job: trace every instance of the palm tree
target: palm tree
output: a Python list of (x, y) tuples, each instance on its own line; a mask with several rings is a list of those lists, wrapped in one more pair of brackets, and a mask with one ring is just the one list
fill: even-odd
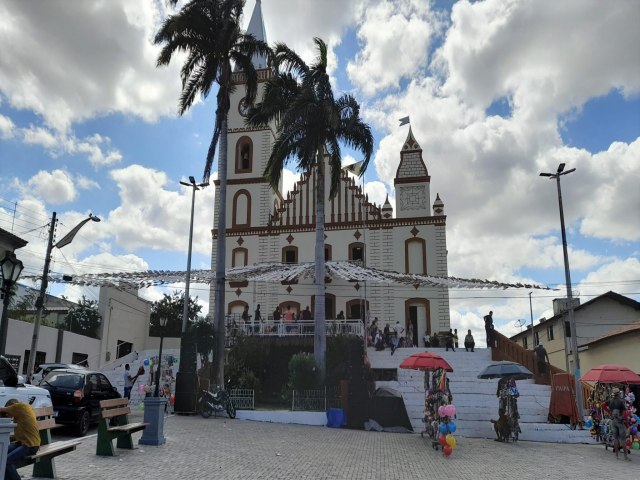
[[(219, 168), (219, 211), (217, 227), (216, 280), (214, 313), (217, 333), (217, 382), (224, 385), (224, 292), (225, 254), (227, 162), (227, 119), (230, 106), (230, 96), (234, 89), (232, 81), (232, 64), (246, 75), (246, 98), (252, 102), (257, 93), (257, 74), (252, 62), (253, 54), (271, 55), (267, 44), (241, 32), (241, 19), (245, 0), (190, 0), (178, 13), (167, 18), (154, 38), (154, 43), (164, 45), (157, 59), (157, 67), (168, 65), (176, 52), (183, 52), (187, 55), (181, 70), (182, 89), (178, 111), (181, 116), (191, 107), (199, 95), (206, 97), (217, 83), (217, 105), (213, 133), (206, 159), (203, 181), (208, 182), (218, 141), (220, 145), (218, 160)], [(171, 4), (176, 4), (178, 0), (171, 0)]]
[(273, 189), (277, 188), (284, 166), (293, 158), (298, 169), (307, 172), (316, 169), (316, 219), (315, 280), (316, 284), (314, 354), (319, 373), (319, 382), (324, 383), (326, 369), (325, 286), (324, 227), (325, 193), (324, 163), (327, 159), (330, 170), (330, 199), (336, 195), (340, 183), (341, 159), (340, 142), (361, 151), (364, 156), (362, 174), (369, 162), (373, 149), (373, 138), (369, 127), (360, 119), (358, 102), (351, 95), (344, 95), (335, 100), (327, 71), (327, 47), (323, 40), (314, 38), (319, 55), (313, 64), (308, 65), (292, 50), (283, 44), (277, 44), (274, 51), (274, 65), (278, 72), (266, 84), (261, 103), (257, 104), (249, 114), (248, 123), (253, 126), (263, 126), (274, 120), (278, 121), (275, 141), (264, 174)]

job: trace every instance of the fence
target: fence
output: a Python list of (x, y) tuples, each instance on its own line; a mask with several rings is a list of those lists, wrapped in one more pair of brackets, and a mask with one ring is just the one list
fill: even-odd
[(252, 410), (255, 409), (255, 393), (253, 389), (233, 389), (229, 391), (230, 398), (231, 398), (236, 409), (242, 409), (244, 410), (248, 409)]
[(330, 408), (337, 408), (341, 407), (340, 388), (325, 388), (323, 389), (298, 391), (294, 390), (292, 392), (292, 402), (291, 411), (326, 411)]

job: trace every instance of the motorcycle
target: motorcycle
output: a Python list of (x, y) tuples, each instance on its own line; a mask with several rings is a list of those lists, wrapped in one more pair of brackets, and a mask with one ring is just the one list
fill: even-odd
[(198, 403), (200, 415), (204, 418), (209, 418), (212, 414), (224, 411), (226, 411), (227, 415), (232, 419), (236, 417), (236, 410), (232, 400), (226, 390), (222, 386), (218, 385), (212, 390), (203, 390), (200, 395)]

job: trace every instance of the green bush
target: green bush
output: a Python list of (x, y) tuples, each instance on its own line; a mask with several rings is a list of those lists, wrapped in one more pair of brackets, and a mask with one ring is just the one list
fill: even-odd
[(289, 375), (289, 386), (291, 389), (301, 391), (315, 388), (317, 383), (317, 369), (313, 355), (308, 353), (297, 353), (291, 357), (288, 365)]

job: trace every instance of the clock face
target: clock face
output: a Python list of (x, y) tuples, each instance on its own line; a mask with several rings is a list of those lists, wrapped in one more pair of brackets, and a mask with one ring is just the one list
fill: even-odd
[(246, 101), (245, 98), (242, 98), (239, 103), (238, 106), (238, 110), (241, 116), (246, 117), (247, 117), (249, 112), (250, 106)]

